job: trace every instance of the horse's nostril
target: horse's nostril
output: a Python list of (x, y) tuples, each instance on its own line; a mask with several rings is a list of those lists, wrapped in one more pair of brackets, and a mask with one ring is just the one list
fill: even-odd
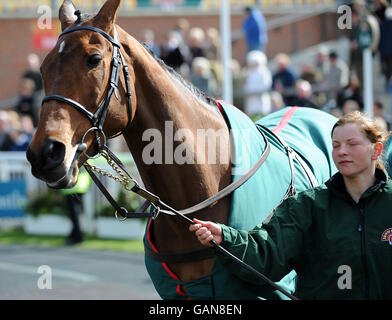
[(65, 156), (65, 145), (62, 143), (58, 141), (50, 139), (48, 139), (46, 144), (41, 148), (41, 151), (39, 157), (41, 165), (43, 170), (48, 170), (53, 169), (60, 165), (63, 161)]

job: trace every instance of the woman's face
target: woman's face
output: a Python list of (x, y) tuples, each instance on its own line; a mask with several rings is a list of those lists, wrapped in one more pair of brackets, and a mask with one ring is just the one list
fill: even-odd
[(343, 176), (350, 177), (358, 176), (362, 173), (372, 171), (375, 167), (375, 163), (382, 149), (382, 144), (380, 151), (375, 149), (380, 148), (379, 144), (373, 145), (355, 123), (349, 123), (342, 126), (336, 127), (332, 137), (333, 149), (332, 154), (334, 162), (337, 168)]

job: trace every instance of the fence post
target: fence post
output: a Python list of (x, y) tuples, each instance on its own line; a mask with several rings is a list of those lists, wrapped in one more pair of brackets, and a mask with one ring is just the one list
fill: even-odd
[(220, 31), (222, 39), (222, 59), (223, 75), (222, 84), (223, 88), (222, 93), (223, 99), (228, 102), (233, 103), (232, 80), (231, 69), (230, 65), (231, 65), (232, 52), (231, 37), (231, 11), (230, 4), (228, 0), (221, 0), (220, 23)]

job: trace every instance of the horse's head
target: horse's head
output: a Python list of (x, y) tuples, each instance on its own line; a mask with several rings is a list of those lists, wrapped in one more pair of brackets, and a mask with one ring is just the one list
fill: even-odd
[[(126, 87), (134, 87), (132, 83), (125, 84), (127, 78), (121, 74), (121, 66), (119, 62), (118, 77), (112, 65), (123, 60), (120, 51), (120, 47), (114, 23), (121, 0), (107, 0), (97, 15), (90, 17), (85, 16), (77, 12), (71, 0), (65, 0), (59, 10), (62, 32), (55, 47), (46, 57), (41, 67), (46, 96), (43, 101), (38, 127), (27, 152), (27, 157), (31, 164), (33, 175), (45, 181), (52, 188), (64, 188), (71, 187), (76, 183), (79, 169), (86, 159), (86, 154), (96, 154), (98, 142), (104, 135), (108, 137), (115, 136), (123, 131), (131, 119), (133, 112), (126, 107), (128, 100)], [(118, 78), (118, 93), (115, 83)], [(89, 131), (93, 126), (98, 128)]]

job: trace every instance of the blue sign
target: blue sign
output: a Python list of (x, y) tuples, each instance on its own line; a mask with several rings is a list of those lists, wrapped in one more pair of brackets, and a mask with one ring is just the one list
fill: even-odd
[(0, 182), (0, 218), (17, 218), (25, 216), (26, 212), (24, 210), (23, 206), (27, 200), (26, 188), (26, 184), (24, 180), (12, 180), (8, 182)]

